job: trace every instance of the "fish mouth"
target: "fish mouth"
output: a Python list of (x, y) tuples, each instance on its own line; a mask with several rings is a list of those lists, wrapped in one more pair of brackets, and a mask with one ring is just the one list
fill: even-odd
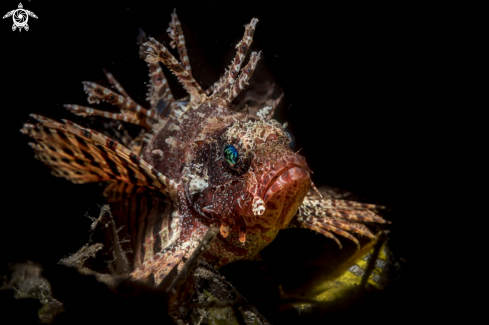
[(274, 169), (262, 177), (262, 186), (259, 195), (262, 199), (265, 208), (263, 214), (259, 216), (253, 216), (248, 220), (249, 225), (254, 224), (258, 224), (265, 228), (272, 228), (281, 229), (286, 228), (296, 213), (311, 185), (310, 170), (302, 159), (302, 161), (295, 160), (291, 162), (278, 164)]
[(264, 201), (266, 202), (272, 194), (277, 192), (282, 187), (286, 184), (291, 181), (309, 177), (310, 178), (309, 170), (302, 166), (291, 165), (284, 168), (278, 173), (273, 178), (266, 186), (265, 194), (263, 197)]
[[(272, 170), (268, 172), (266, 176), (262, 177), (262, 184), (264, 185), (266, 184), (264, 193), (263, 198), (266, 202), (266, 194), (270, 190), (272, 186), (276, 186), (277, 181), (283, 176), (287, 176), (287, 174), (291, 169), (296, 168), (303, 170), (302, 173), (305, 178), (306, 176), (304, 172), (309, 176), (309, 172), (312, 172), (307, 165), (304, 158), (300, 156), (295, 156), (293, 157), (289, 157), (284, 159), (280, 162), (274, 166)], [(293, 177), (298, 177), (295, 172)]]
[(264, 197), (265, 209), (264, 215), (262, 216), (264, 220), (267, 220), (271, 227), (282, 229), (287, 227), (291, 220), (295, 215), (310, 187), (311, 183), (310, 173), (305, 169), (298, 167), (291, 167), (279, 175), (267, 190)]

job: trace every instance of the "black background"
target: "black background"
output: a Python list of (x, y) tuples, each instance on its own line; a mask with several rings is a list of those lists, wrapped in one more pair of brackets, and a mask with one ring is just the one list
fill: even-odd
[[(34, 0), (23, 2), (24, 8), (33, 11), (39, 18), (29, 18), (30, 31), (11, 32), (12, 18), (0, 20), (2, 78), (1, 97), (2, 138), (3, 210), (0, 219), (0, 274), (7, 272), (6, 262), (35, 261), (44, 265), (55, 264), (60, 258), (76, 251), (87, 242), (91, 220), (83, 215), (98, 216), (99, 206), (105, 202), (101, 194), (103, 188), (96, 184), (76, 185), (50, 175), (50, 170), (33, 158), (33, 152), (27, 145), (29, 139), (18, 132), (23, 123), (30, 121), (27, 114), (36, 113), (58, 119), (80, 120), (61, 106), (67, 103), (87, 105), (81, 82), (103, 80), (103, 67), (112, 72), (134, 99), (144, 105), (147, 76), (146, 64), (138, 57), (138, 49), (135, 43), (138, 27), (142, 27), (150, 35), (168, 41), (166, 33), (171, 11), (176, 8), (185, 33), (194, 76), (205, 87), (214, 82), (231, 61), (234, 46), (243, 34), (243, 26), (256, 16), (259, 20), (252, 49), (264, 52), (256, 71), (268, 68), (285, 92), (284, 107), (289, 109), (280, 117), (287, 120), (300, 148), (314, 172), (313, 181), (318, 185), (328, 185), (349, 190), (369, 202), (375, 202), (391, 207), (391, 245), (397, 255), (408, 259), (408, 228), (413, 217), (406, 212), (413, 199), (404, 189), (410, 185), (410, 140), (406, 133), (405, 115), (410, 115), (408, 101), (413, 88), (409, 76), (412, 65), (406, 25), (401, 7), (312, 6), (304, 3), (265, 5), (264, 1), (221, 4), (210, 1), (196, 6), (184, 1), (122, 2), (102, 5), (85, 1), (51, 4)], [(0, 7), (2, 15), (18, 6), (17, 1), (3, 1)], [(394, 300), (401, 297), (407, 280), (403, 279), (403, 285), (387, 292)], [(181, 87), (173, 81), (174, 94), (184, 95)], [(298, 241), (297, 253), (316, 248), (302, 246)]]

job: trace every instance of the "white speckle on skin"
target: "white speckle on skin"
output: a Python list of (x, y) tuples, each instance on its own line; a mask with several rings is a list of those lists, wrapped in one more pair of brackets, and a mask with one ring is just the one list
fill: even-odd
[(263, 215), (263, 214), (265, 211), (265, 207), (263, 199), (257, 196), (256, 195), (253, 199), (253, 204), (252, 211), (253, 209), (253, 214), (257, 216)]
[(165, 139), (165, 142), (169, 144), (172, 148), (173, 147), (176, 145), (176, 140), (172, 137), (168, 137), (170, 138)]
[(257, 112), (257, 116), (261, 118), (261, 119), (265, 119), (269, 112), (271, 111), (272, 107), (270, 106), (266, 106), (264, 107)]

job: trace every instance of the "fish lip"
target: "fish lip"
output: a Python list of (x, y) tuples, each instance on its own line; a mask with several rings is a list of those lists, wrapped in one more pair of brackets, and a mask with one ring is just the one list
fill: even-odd
[[(308, 190), (311, 182), (309, 170), (303, 166), (297, 166), (297, 164), (290, 164), (281, 169), (279, 173), (270, 181), (263, 197), (263, 202), (266, 208), (262, 217), (256, 222), (264, 228), (279, 229), (284, 229), (291, 221)], [(287, 196), (291, 200), (284, 201)], [(289, 175), (284, 176), (288, 171)]]
[(300, 164), (290, 163), (286, 165), (281, 169), (280, 169), (278, 173), (270, 180), (265, 188), (265, 190), (263, 193), (263, 198), (261, 199), (264, 199), (266, 194), (268, 191), (283, 174), (293, 168), (299, 168), (305, 170), (310, 176), (310, 171), (311, 171), (306, 164)]

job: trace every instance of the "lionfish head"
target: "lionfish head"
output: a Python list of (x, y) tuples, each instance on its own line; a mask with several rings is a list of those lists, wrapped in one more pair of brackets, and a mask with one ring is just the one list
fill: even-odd
[(245, 119), (239, 120), (234, 117), (222, 118), (214, 118), (208, 121), (203, 133), (207, 136), (196, 143), (194, 159), (187, 165), (186, 178), (186, 193), (195, 210), (205, 217), (219, 220), (221, 224), (221, 233), (225, 238), (232, 230), (240, 232), (239, 240), (245, 242), (246, 232), (265, 232), (271, 229), (281, 229), (287, 227), (292, 218), (296, 213), (311, 185), (310, 171), (303, 157), (292, 150), (294, 136), (276, 120), (264, 118), (270, 108), (266, 107), (259, 112), (260, 120)]

